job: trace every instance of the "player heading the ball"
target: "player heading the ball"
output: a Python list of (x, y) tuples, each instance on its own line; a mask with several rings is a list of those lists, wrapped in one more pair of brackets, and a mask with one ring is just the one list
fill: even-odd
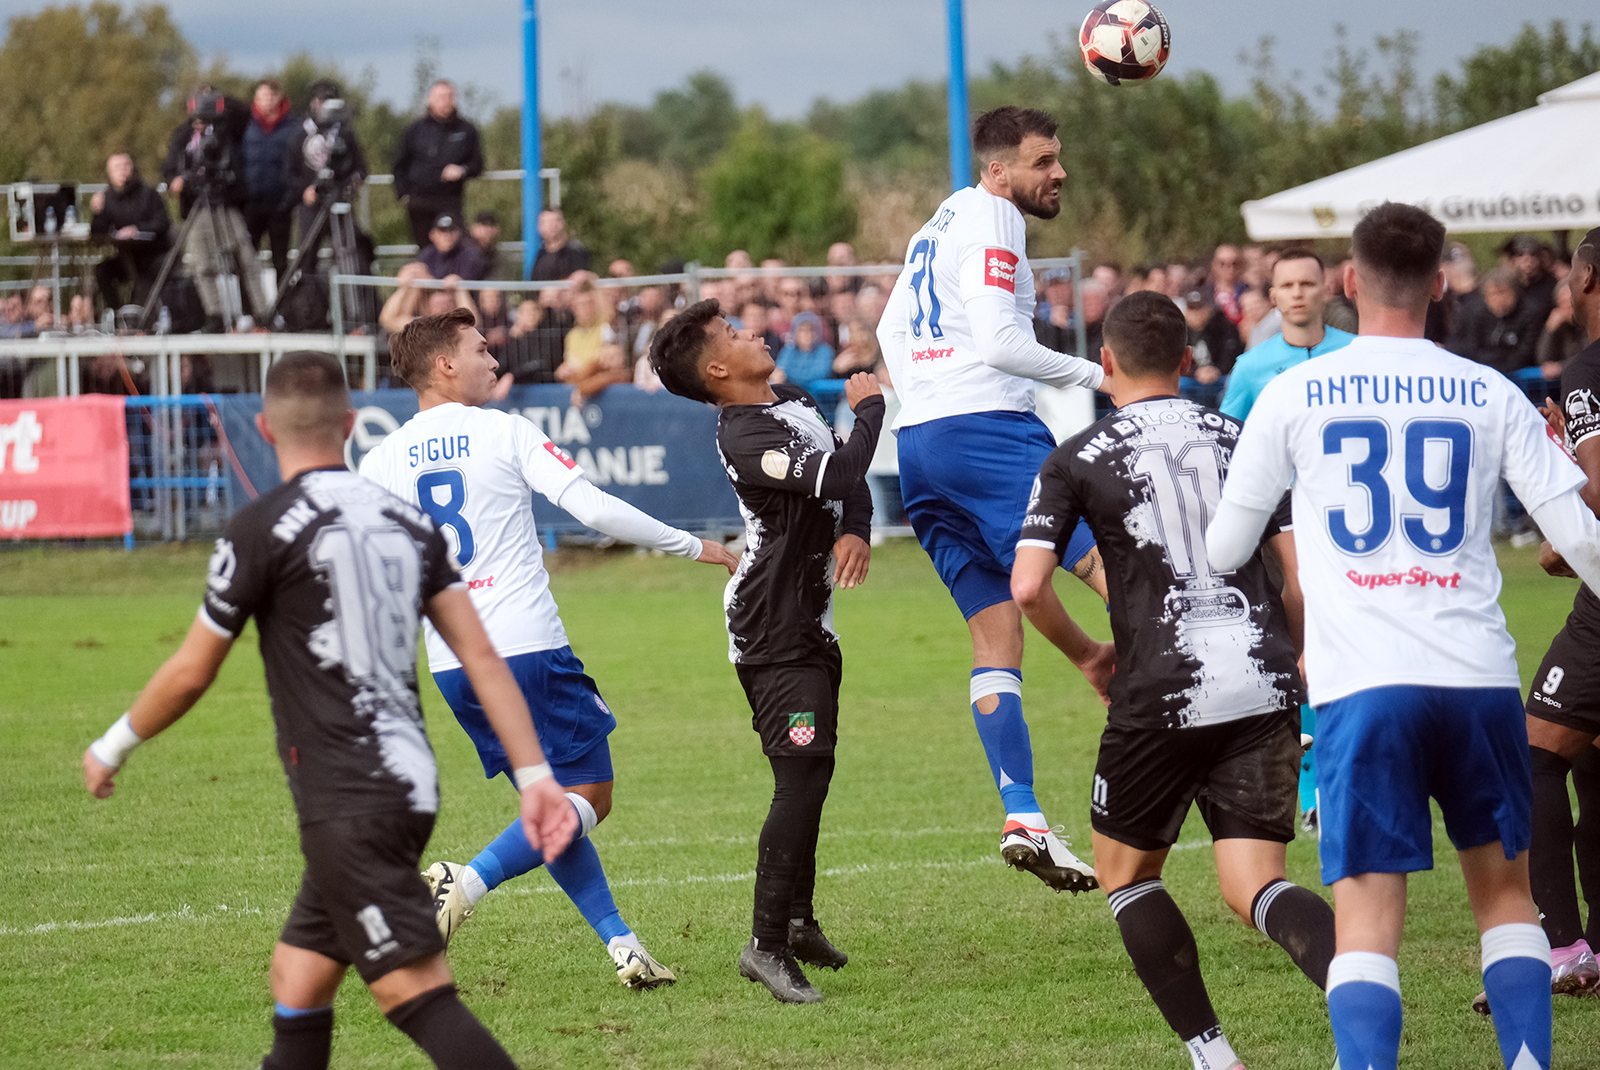
[[(1022, 704), (1023, 625), (1010, 591), (1010, 572), (1033, 477), (1056, 443), (1034, 411), (1035, 385), (1100, 387), (1101, 367), (1038, 344), (1031, 325), (1036, 302), (1033, 273), (1026, 258), (1026, 215), (1049, 219), (1059, 214), (1063, 177), (1056, 120), (1043, 112), (1006, 105), (977, 117), (972, 138), (982, 169), (979, 184), (952, 194), (908, 243), (907, 261), (891, 292), (877, 334), (902, 407), (894, 426), (904, 503), (911, 525), (967, 623), (974, 651), (969, 689), (972, 714), (1005, 810), (1000, 852), (1007, 863), (1034, 873), (1057, 891), (1095, 888), (1093, 868), (1075, 856), (1050, 827), (1034, 794), (1033, 756)], [(1079, 525), (1062, 560), (1104, 598), (1105, 588), (1087, 526)]]

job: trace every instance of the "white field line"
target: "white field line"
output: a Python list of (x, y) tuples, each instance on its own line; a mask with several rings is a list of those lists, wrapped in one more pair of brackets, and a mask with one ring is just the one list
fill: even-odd
[[(156, 912), (91, 921), (75, 920), (43, 922), (32, 926), (0, 926), (0, 937), (42, 935), (60, 931), (81, 931), (166, 921), (199, 922), (243, 915), (261, 915), (263, 910), (253, 907), (231, 907), (222, 903), (210, 912), (199, 912), (186, 904), (174, 911)], [(1002, 865), (997, 856), (978, 859), (900, 863), (861, 864), (820, 870), (818, 876), (835, 877), (887, 872), (969, 868)], [(715, 874), (691, 874), (678, 878), (662, 876), (609, 881), (611, 888), (636, 887), (669, 887), (711, 883), (740, 883), (754, 880), (754, 871)], [(990, 830), (930, 828), (892, 832), (868, 830), (836, 832), (831, 836), (882, 835), (916, 836), (943, 833), (985, 832)], [(519, 882), (508, 889), (514, 895), (536, 895), (560, 892), (560, 888), (544, 881), (533, 885)], [(623, 841), (619, 846), (660, 846), (678, 844), (674, 838), (660, 841)], [(1176, 844), (1171, 848), (1175, 851), (1209, 847), (1212, 843), (1208, 840)], [(712, 839), (693, 842), (729, 843), (753, 841), (754, 837), (733, 839)]]

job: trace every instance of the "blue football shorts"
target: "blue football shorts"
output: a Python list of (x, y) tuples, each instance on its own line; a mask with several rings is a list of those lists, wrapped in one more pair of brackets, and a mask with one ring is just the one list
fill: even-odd
[[(555, 779), (564, 787), (612, 781), (613, 774), (607, 737), (616, 726), (615, 718), (601, 697), (594, 680), (586, 675), (581, 662), (568, 647), (513, 655), (505, 659), (526, 700), (536, 730)], [(487, 778), (512, 772), (506, 753), (492, 730), (464, 669), (457, 668), (433, 674), (436, 683), (459, 722), (475, 744)]]
[[(1034, 480), (1056, 444), (1047, 426), (1030, 412), (994, 411), (947, 417), (901, 428), (896, 432), (899, 469), (905, 508), (915, 533), (966, 619), (993, 605), (1011, 600), (1010, 573)], [(1061, 564), (1069, 569), (1094, 547), (1087, 525), (1080, 521)]]
[(1508, 860), (1531, 845), (1531, 771), (1521, 690), (1513, 688), (1456, 688), (1425, 686), (1388, 686), (1364, 690), (1317, 707), (1317, 779), (1322, 877), (1325, 884), (1364, 873), (1409, 873), (1433, 868), (1431, 797), (1439, 802), (1448, 836), (1458, 851), (1501, 842)]

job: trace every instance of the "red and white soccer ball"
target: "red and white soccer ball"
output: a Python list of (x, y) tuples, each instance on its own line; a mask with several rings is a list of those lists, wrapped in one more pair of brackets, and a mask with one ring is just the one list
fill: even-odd
[(1103, 0), (1087, 14), (1080, 30), (1080, 46), (1085, 64), (1091, 73), (1111, 85), (1146, 81), (1156, 76), (1168, 62), (1171, 41), (1170, 28), (1161, 12), (1143, 0)]

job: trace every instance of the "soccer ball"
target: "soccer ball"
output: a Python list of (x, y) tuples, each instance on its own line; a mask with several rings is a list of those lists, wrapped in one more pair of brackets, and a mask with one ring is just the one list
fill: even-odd
[(1080, 29), (1080, 47), (1085, 64), (1091, 73), (1111, 85), (1150, 80), (1162, 70), (1169, 58), (1171, 38), (1169, 25), (1161, 12), (1143, 0), (1102, 0), (1087, 15)]

